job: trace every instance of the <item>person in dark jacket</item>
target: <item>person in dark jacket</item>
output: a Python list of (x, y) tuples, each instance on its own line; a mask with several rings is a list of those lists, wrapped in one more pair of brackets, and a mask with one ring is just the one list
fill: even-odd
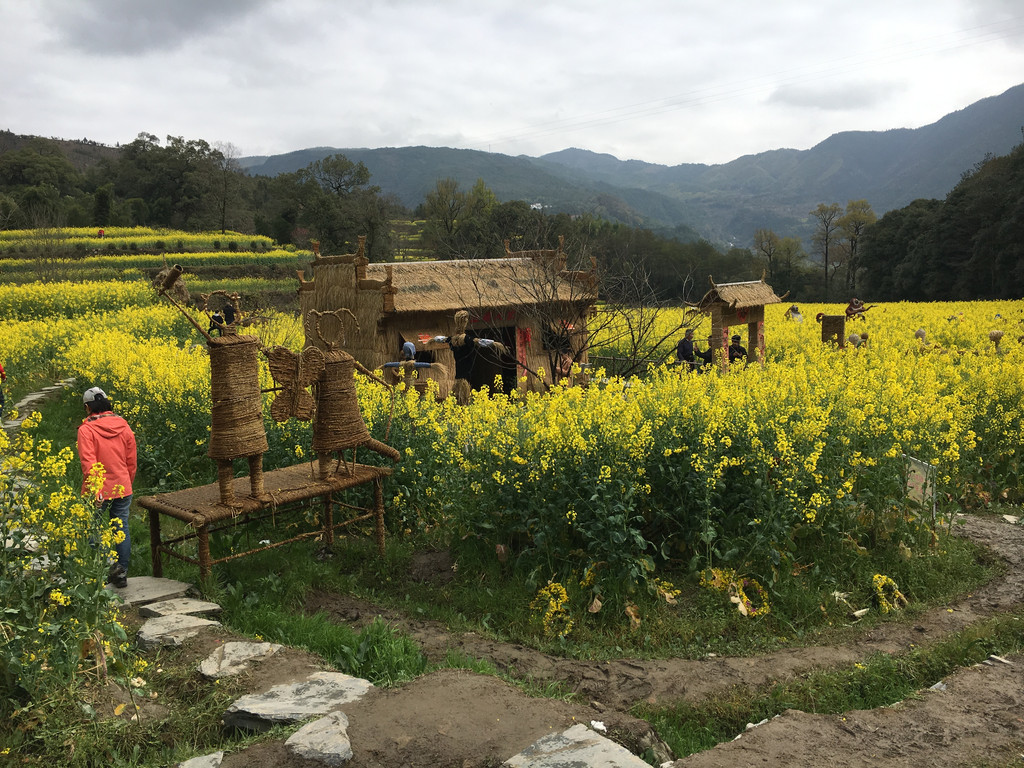
[(693, 343), (694, 329), (687, 329), (683, 339), (678, 342), (676, 353), (678, 363), (686, 365), (692, 369), (696, 363)]
[[(116, 561), (112, 565), (108, 574), (108, 582), (119, 588), (126, 587), (130, 558), (129, 513), (133, 491), (132, 487), (137, 467), (137, 455), (135, 435), (126, 421), (120, 416), (115, 414), (105, 392), (100, 387), (92, 387), (84, 393), (83, 400), (87, 415), (78, 429), (77, 446), (83, 474), (83, 493), (93, 491), (100, 514), (108, 513), (111, 523), (117, 520), (124, 539), (115, 545)], [(95, 472), (96, 465), (102, 465), (103, 483), (97, 488), (91, 477)]]
[(731, 337), (731, 343), (728, 349), (729, 358), (729, 362), (745, 361), (747, 358), (747, 350), (741, 344), (741, 338), (738, 334)]

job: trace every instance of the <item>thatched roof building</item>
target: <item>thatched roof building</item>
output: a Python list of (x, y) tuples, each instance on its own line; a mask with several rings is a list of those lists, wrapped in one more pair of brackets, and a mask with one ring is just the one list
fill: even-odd
[[(399, 358), (399, 351), (407, 341), (416, 344), (416, 360), (433, 363), (435, 367), (421, 369), (421, 375), (438, 380), (442, 394), (449, 392), (457, 378), (464, 378), (472, 388), (492, 385), (499, 376), (506, 391), (516, 387), (536, 389), (543, 387), (535, 373), (543, 370), (549, 383), (555, 363), (567, 353), (575, 363), (586, 362), (585, 333), (587, 319), (596, 300), (596, 282), (593, 272), (568, 270), (561, 242), (557, 249), (513, 252), (506, 247), (506, 257), (497, 259), (388, 263), (370, 263), (364, 256), (362, 238), (355, 254), (317, 257), (312, 264), (314, 279), (308, 282), (300, 272), (300, 297), (303, 313), (347, 308), (354, 314), (359, 328), (344, 328), (344, 347), (371, 371)], [(464, 335), (469, 343), (455, 350), (445, 339)], [(454, 315), (461, 310), (469, 313), (464, 327), (457, 327)]]
[(717, 284), (711, 281), (712, 288), (706, 293), (697, 306), (706, 313), (715, 305), (722, 305), (733, 310), (749, 309), (755, 307), (762, 307), (768, 304), (780, 303), (782, 299), (775, 294), (773, 289), (761, 279), (757, 281)]
[(712, 323), (711, 342), (715, 350), (715, 356), (723, 370), (727, 370), (729, 365), (729, 348), (732, 336), (739, 335), (741, 346), (743, 339), (736, 326), (746, 325), (747, 335), (745, 348), (748, 352), (748, 360), (755, 359), (763, 362), (765, 352), (764, 305), (778, 303), (782, 300), (764, 280), (718, 284), (709, 278), (712, 286), (697, 305), (700, 310), (711, 315)]

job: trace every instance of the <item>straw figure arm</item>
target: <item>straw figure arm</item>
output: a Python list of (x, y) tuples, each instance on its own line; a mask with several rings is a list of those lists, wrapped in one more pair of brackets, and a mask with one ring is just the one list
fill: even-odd
[(208, 342), (212, 340), (210, 333), (202, 327), (184, 307), (180, 301), (176, 301), (172, 294), (178, 295), (183, 302), (188, 300), (188, 292), (182, 277), (183, 268), (179, 265), (173, 265), (166, 274), (157, 295), (166, 299), (182, 313), (185, 317)]
[[(398, 450), (374, 438), (370, 437), (364, 441), (364, 446), (384, 457), (396, 462), (400, 461), (401, 455)], [(354, 361), (354, 366), (359, 372), (373, 380), (383, 385), (393, 392), (394, 388), (381, 378), (357, 361)], [(392, 398), (391, 411), (389, 415), (388, 424), (386, 434), (389, 434), (391, 421), (394, 409), (394, 398)]]

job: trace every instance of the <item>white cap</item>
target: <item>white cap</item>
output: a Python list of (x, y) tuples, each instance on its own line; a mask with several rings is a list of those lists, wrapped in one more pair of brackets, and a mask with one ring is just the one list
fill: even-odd
[(88, 404), (98, 399), (108, 399), (106, 394), (100, 387), (93, 387), (87, 390), (86, 390), (83, 396), (83, 403)]

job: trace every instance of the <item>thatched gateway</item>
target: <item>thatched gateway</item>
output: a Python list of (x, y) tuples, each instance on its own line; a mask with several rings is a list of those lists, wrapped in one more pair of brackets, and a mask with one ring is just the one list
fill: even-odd
[[(459, 379), (472, 388), (493, 387), (498, 379), (502, 391), (544, 389), (538, 373), (543, 371), (546, 382), (570, 376), (567, 362), (587, 363), (587, 323), (597, 298), (597, 284), (593, 271), (568, 271), (562, 242), (557, 249), (511, 252), (506, 242), (506, 258), (398, 263), (370, 263), (364, 254), (364, 237), (360, 239), (356, 254), (316, 256), (312, 264), (313, 280), (307, 281), (300, 271), (300, 304), (304, 317), (312, 310), (323, 312), (346, 308), (352, 311), (358, 327), (346, 327), (343, 345), (366, 369), (375, 370), (399, 358), (403, 343), (414, 343), (417, 361), (437, 364), (418, 369), (419, 376), (437, 379), (442, 397), (451, 391)], [(456, 324), (456, 312), (468, 312), (465, 329)], [(446, 340), (464, 334), (467, 343), (453, 346)]]
[(730, 337), (734, 326), (745, 325), (747, 330), (746, 347), (750, 360), (756, 359), (763, 362), (765, 358), (764, 305), (778, 303), (782, 301), (763, 280), (722, 284), (716, 285), (712, 279), (711, 288), (697, 305), (700, 310), (711, 315), (712, 323), (711, 339), (716, 361), (724, 372), (728, 370)]

